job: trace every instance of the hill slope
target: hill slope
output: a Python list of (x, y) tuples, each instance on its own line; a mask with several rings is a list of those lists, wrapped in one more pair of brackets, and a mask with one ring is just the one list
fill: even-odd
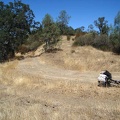
[[(38, 57), (26, 58), (22, 60), (18, 61), (19, 60), (12, 61), (8, 63), (2, 64), (0, 66), (0, 120), (22, 120), (26, 119), (35, 120), (93, 120), (95, 119), (100, 120), (104, 119), (108, 120), (113, 119), (119, 120), (120, 116), (119, 114), (120, 112), (120, 92), (119, 88), (115, 87), (107, 88), (101, 88), (97, 87), (97, 79), (99, 72), (103, 69), (107, 69), (115, 72), (112, 72), (113, 78), (119, 80), (120, 76), (119, 65), (120, 65), (119, 56), (112, 55), (111, 53), (99, 51), (91, 47), (87, 47), (71, 48), (72, 41), (67, 41), (65, 37), (63, 37), (63, 41), (61, 46), (62, 50), (55, 53), (51, 53), (43, 54)], [(113, 64), (102, 64), (106, 62)]]
[(83, 71), (97, 71), (106, 70), (106, 69), (112, 72), (120, 72), (120, 56), (112, 54), (111, 52), (104, 52), (96, 49), (90, 46), (78, 47), (72, 47), (73, 41), (67, 41), (66, 38), (67, 40), (66, 36), (63, 36), (61, 47), (62, 51), (58, 51), (58, 52), (53, 54), (53, 53), (44, 54), (41, 56), (41, 60), (42, 60), (48, 64), (56, 65), (60, 67), (66, 68), (67, 69)]

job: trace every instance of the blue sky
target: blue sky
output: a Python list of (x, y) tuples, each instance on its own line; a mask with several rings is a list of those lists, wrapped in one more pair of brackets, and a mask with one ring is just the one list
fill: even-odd
[[(85, 26), (85, 29), (87, 29), (89, 24), (94, 24), (94, 20), (97, 20), (99, 16), (100, 17), (105, 17), (106, 20), (108, 20), (108, 24), (114, 24), (114, 19), (120, 9), (120, 0), (22, 0), (22, 2), (30, 5), (30, 7), (33, 11), (36, 17), (35, 20), (41, 22), (43, 18), (47, 13), (51, 15), (56, 22), (56, 19), (59, 15), (60, 11), (65, 10), (71, 18), (69, 22), (69, 26), (73, 26), (71, 27), (76, 28), (83, 26)], [(1, 0), (5, 2), (4, 3), (12, 2), (15, 0)]]

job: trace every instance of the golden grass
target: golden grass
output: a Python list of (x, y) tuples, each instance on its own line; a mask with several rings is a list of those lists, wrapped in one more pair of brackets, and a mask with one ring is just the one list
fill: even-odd
[(32, 120), (36, 119), (37, 120), (61, 120), (65, 119), (74, 120), (92, 120), (96, 119), (99, 120), (103, 119), (108, 120), (112, 119), (119, 120), (120, 116), (119, 117), (120, 109), (120, 103), (119, 88), (98, 88), (95, 83), (87, 83), (78, 81), (56, 80), (42, 80), (37, 82), (37, 84), (33, 82), (33, 84), (25, 85), (19, 85), (10, 87), (5, 89), (1, 91), (0, 98), (1, 96), (0, 103), (0, 119), (5, 120), (19, 120), (23, 119)]
[[(13, 61), (0, 65), (0, 120), (120, 120), (120, 87), (111, 87), (107, 88), (97, 87), (97, 78), (101, 70), (106, 69), (111, 71), (114, 79), (120, 79), (120, 57), (112, 54), (108, 52), (103, 52), (95, 49), (89, 46), (85, 47), (73, 48), (71, 47), (72, 41), (64, 41), (61, 47), (63, 47), (63, 51), (61, 51), (56, 54), (43, 54), (42, 56), (33, 58), (27, 58), (23, 60), (19, 61)], [(72, 49), (75, 52), (71, 52)], [(64, 40), (66, 39), (64, 36)]]
[(65, 65), (70, 67), (71, 69), (73, 68), (78, 70), (89, 71), (97, 71), (106, 70), (106, 69), (112, 72), (119, 72), (120, 70), (120, 56), (115, 55), (110, 52), (105, 52), (98, 50), (97, 50), (94, 48), (90, 46), (84, 46), (86, 47), (81, 47), (73, 48), (71, 49), (75, 51), (73, 53), (71, 52), (70, 54), (70, 52), (65, 55), (63, 59), (64, 59)]
[(73, 42), (72, 40), (68, 41), (66, 40), (66, 36), (63, 36), (63, 38), (61, 48), (64, 51), (60, 51), (56, 53), (58, 54), (47, 53), (49, 54), (44, 54), (41, 56), (41, 60), (42, 60), (47, 64), (54, 65), (68, 69), (74, 70), (85, 71), (97, 71), (106, 70), (106, 69), (112, 72), (120, 72), (120, 57), (119, 55), (115, 55), (111, 52), (106, 52), (98, 50), (90, 46), (76, 47), (72, 47)]

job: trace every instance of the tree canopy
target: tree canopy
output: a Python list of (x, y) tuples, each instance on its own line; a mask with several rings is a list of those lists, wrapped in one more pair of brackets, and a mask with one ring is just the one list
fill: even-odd
[[(14, 0), (14, 2), (9, 2), (8, 4), (4, 4), (4, 2), (0, 1), (0, 62), (6, 60), (15, 56), (15, 52), (17, 51), (19, 47), (26, 43), (34, 43), (31, 48), (36, 48), (39, 44), (40, 41), (42, 45), (43, 40), (46, 44), (46, 48), (56, 45), (58, 40), (60, 39), (60, 35), (76, 35), (75, 37), (80, 44), (80, 40), (84, 43), (85, 41), (85, 46), (88, 42), (89, 46), (91, 44), (98, 47), (101, 45), (101, 48), (108, 48), (109, 50), (110, 46), (115, 52), (120, 53), (120, 10), (115, 17), (114, 22), (114, 26), (112, 27), (112, 31), (111, 33), (110, 28), (108, 25), (108, 21), (104, 19), (106, 18), (104, 17), (99, 17), (96, 21), (95, 19), (94, 24), (99, 30), (99, 34), (95, 29), (94, 31), (94, 27), (91, 23), (88, 27), (88, 31), (86, 31), (84, 26), (79, 27), (75, 29), (68, 25), (70, 18), (71, 18), (65, 10), (60, 11), (59, 16), (58, 16), (56, 21), (54, 21), (54, 20), (50, 14), (46, 14), (43, 19), (41, 23), (37, 22), (34, 20), (35, 16), (33, 12), (30, 8), (29, 5), (22, 3), (22, 0)], [(29, 37), (31, 39), (26, 39)]]
[(14, 0), (13, 4), (11, 1), (9, 4), (5, 4), (2, 2), (0, 2), (0, 49), (0, 61), (8, 59), (8, 57), (13, 57), (19, 45), (23, 44), (28, 36), (31, 32), (31, 30), (35, 29), (37, 26), (39, 24), (34, 21), (34, 17), (35, 17), (32, 10), (30, 9), (29, 5), (27, 5), (23, 3), (19, 0)]
[(114, 24), (116, 29), (119, 33), (120, 35), (120, 11), (119, 11), (116, 16), (114, 20)]
[(60, 35), (60, 30), (56, 23), (54, 22), (52, 17), (50, 16), (52, 15), (46, 14), (42, 21), (42, 27), (43, 25), (42, 34), (44, 38), (45, 43), (46, 41), (46, 48), (45, 46), (46, 50), (50, 48), (51, 45), (53, 48), (53, 45), (57, 44), (57, 40), (59, 39)]
[(108, 22), (109, 21), (105, 20), (105, 17), (99, 17), (97, 21), (96, 19), (94, 22), (95, 26), (99, 29), (101, 35), (102, 34), (108, 34), (108, 32), (109, 28), (107, 24)]
[(57, 23), (61, 31), (61, 34), (66, 34), (66, 30), (68, 29), (68, 24), (71, 17), (69, 16), (65, 10), (62, 10), (62, 12), (61, 10), (57, 19)]

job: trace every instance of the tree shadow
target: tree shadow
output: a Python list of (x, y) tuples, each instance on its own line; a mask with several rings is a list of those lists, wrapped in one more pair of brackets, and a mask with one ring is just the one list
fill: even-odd
[(59, 51), (64, 51), (62, 49), (58, 48), (51, 48), (49, 49), (48, 49), (44, 52), (47, 53), (57, 53)]

